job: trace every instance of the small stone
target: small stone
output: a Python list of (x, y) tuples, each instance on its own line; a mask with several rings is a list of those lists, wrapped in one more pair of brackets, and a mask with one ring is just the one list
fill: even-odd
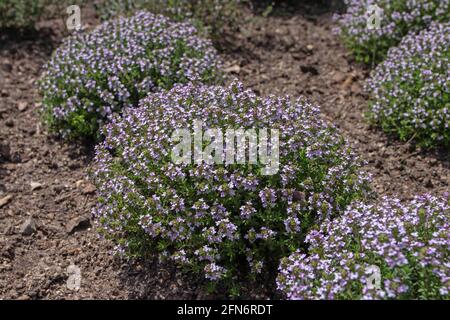
[(69, 221), (66, 226), (66, 230), (68, 234), (73, 234), (73, 233), (87, 229), (92, 226), (89, 217), (83, 216), (80, 217), (77, 217)]
[(96, 187), (93, 184), (89, 183), (82, 189), (82, 193), (85, 194), (91, 194), (95, 192), (96, 191)]
[(7, 245), (3, 245), (3, 246), (0, 250), (0, 256), (2, 256), (10, 260), (13, 260), (15, 255), (15, 250), (13, 244), (9, 243), (5, 244)]
[(81, 167), (80, 163), (76, 162), (70, 162), (68, 165), (69, 169), (74, 170), (75, 170)]
[(31, 192), (32, 191), (39, 189), (44, 185), (38, 182), (33, 182), (33, 180), (30, 184), (31, 188)]
[(315, 47), (311, 44), (309, 44), (306, 46), (307, 50), (312, 51), (314, 48)]
[(37, 229), (36, 224), (36, 223), (33, 218), (29, 217), (21, 226), (20, 229), (20, 233), (25, 236), (29, 236), (36, 232)]
[(304, 192), (294, 191), (293, 194), (293, 200), (295, 201), (299, 201), (304, 202), (306, 198), (306, 196)]
[(336, 71), (332, 77), (333, 82), (337, 83), (341, 83), (345, 78), (345, 74), (339, 71), (337, 71), (337, 73)]
[(0, 208), (1, 208), (10, 202), (10, 201), (13, 197), (12, 195), (8, 195), (2, 198), (0, 198)]
[(58, 194), (62, 192), (65, 188), (65, 186), (63, 185), (57, 185), (53, 186), (53, 188), (54, 192)]

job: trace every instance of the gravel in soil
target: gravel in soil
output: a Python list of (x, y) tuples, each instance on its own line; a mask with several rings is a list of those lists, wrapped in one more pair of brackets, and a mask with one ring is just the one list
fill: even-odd
[[(87, 169), (92, 159), (92, 146), (64, 142), (48, 134), (40, 123), (37, 111), (40, 102), (36, 87), (41, 68), (61, 39), (62, 33), (51, 32), (44, 25), (39, 32), (27, 37), (0, 33), (0, 299), (114, 299), (137, 298), (160, 299), (195, 299), (217, 297), (206, 294), (196, 280), (156, 261), (131, 262), (111, 256), (112, 244), (97, 237), (94, 223), (90, 218), (90, 211), (95, 202), (95, 189), (88, 180)], [(239, 78), (250, 88), (263, 95), (276, 94), (303, 95), (322, 107), (323, 116), (340, 128), (363, 159), (368, 162), (367, 168), (374, 178), (373, 187), (381, 195), (397, 195), (402, 199), (410, 199), (413, 195), (427, 192), (439, 194), (449, 190), (450, 174), (450, 156), (442, 152), (425, 152), (408, 143), (401, 143), (372, 128), (364, 121), (363, 114), (367, 107), (367, 97), (361, 89), (369, 71), (354, 63), (350, 55), (332, 32), (331, 12), (318, 12), (313, 6), (293, 9), (277, 10), (270, 17), (253, 16), (234, 38), (223, 55), (228, 73)], [(66, 285), (71, 273), (67, 270), (73, 264), (81, 270), (81, 287), (73, 291)], [(250, 286), (244, 289), (244, 296), (251, 298), (273, 297), (269, 289), (255, 290)], [(58, 21), (50, 21), (53, 30), (63, 30)], [(94, 25), (96, 21), (93, 15), (88, 22)]]

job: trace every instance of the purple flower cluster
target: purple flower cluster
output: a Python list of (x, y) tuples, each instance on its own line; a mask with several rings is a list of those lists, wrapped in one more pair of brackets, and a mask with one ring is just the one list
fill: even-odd
[[(273, 261), (277, 264), (280, 256), (302, 245), (304, 236), (310, 227), (319, 221), (333, 216), (352, 201), (365, 195), (369, 178), (360, 168), (361, 163), (337, 131), (320, 119), (318, 108), (300, 99), (294, 101), (287, 97), (259, 97), (249, 90), (245, 90), (240, 83), (234, 82), (229, 87), (180, 85), (165, 93), (155, 93), (142, 100), (140, 107), (127, 109), (121, 118), (115, 117), (106, 127), (106, 139), (96, 147), (95, 179), (101, 199), (94, 213), (105, 235), (116, 242), (126, 252), (133, 255), (153, 250), (193, 270), (204, 273), (209, 280), (229, 279), (253, 270), (261, 272)], [(261, 174), (261, 164), (212, 164), (206, 163), (174, 164), (170, 158), (174, 144), (171, 136), (174, 130), (184, 128), (192, 129), (196, 120), (202, 120), (204, 130), (211, 128), (278, 129), (280, 133), (280, 167), (276, 174), (269, 176)], [(248, 265), (242, 265), (241, 261), (247, 261)]]
[(142, 11), (129, 18), (121, 18), (103, 23), (91, 32), (78, 33), (66, 39), (54, 53), (51, 60), (46, 66), (39, 86), (43, 96), (43, 112), (47, 121), (52, 128), (67, 136), (95, 136), (100, 125), (113, 113), (128, 107), (136, 107), (139, 100), (149, 93), (164, 89), (170, 89), (175, 83), (202, 82), (208, 83), (217, 80), (219, 63), (216, 52), (210, 41), (200, 38), (195, 27), (187, 23), (173, 22), (164, 16)]
[(299, 251), (281, 261), (277, 282), (278, 288), (290, 299), (423, 299), (450, 298), (450, 206), (448, 195), (442, 198), (426, 195), (415, 197), (412, 201), (402, 204), (398, 199), (384, 198), (379, 205), (371, 205), (356, 203), (338, 218), (323, 223), (319, 230), (310, 231), (306, 239), (310, 246), (308, 254), (304, 254)]
[(125, 15), (141, 10), (143, 10), (165, 15), (176, 21), (192, 21), (193, 24), (200, 27), (201, 31), (206, 31), (214, 40), (218, 40), (223, 37), (224, 28), (227, 26), (233, 28), (240, 23), (240, 18), (242, 18), (242, 12), (240, 4), (246, 1), (238, 0), (144, 0), (103, 0), (96, 8), (101, 19), (106, 20), (116, 16)]
[[(416, 32), (425, 28), (433, 21), (448, 21), (450, 18), (450, 0), (377, 0), (344, 0), (348, 10), (344, 14), (335, 16), (335, 19), (338, 23), (336, 30), (344, 39), (349, 48), (353, 51), (358, 60), (367, 63), (377, 63), (383, 60), (389, 48), (397, 45), (408, 32)], [(371, 6), (378, 6), (379, 27), (369, 28), (367, 23), (375, 25), (373, 19), (376, 13)]]
[[(54, 13), (64, 9), (69, 5), (66, 1), (56, 0), (37, 1), (33, 0), (24, 0), (20, 1), (14, 0), (2, 0), (0, 3), (0, 29), (7, 28), (33, 28), (36, 22), (45, 15), (46, 18), (55, 18), (56, 14)], [(50, 6), (54, 10), (49, 10)]]
[(372, 99), (370, 116), (374, 122), (380, 124), (385, 131), (396, 134), (403, 140), (413, 139), (426, 148), (437, 145), (450, 146), (450, 42), (450, 23), (441, 24), (435, 23), (428, 29), (418, 34), (412, 34), (405, 37), (399, 46), (391, 49), (385, 61), (377, 66), (367, 83), (367, 89), (371, 93)]

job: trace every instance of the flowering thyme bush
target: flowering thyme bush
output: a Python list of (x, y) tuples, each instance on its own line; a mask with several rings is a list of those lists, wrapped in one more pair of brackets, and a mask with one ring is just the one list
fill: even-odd
[[(342, 215), (334, 220), (323, 223), (319, 230), (311, 231), (305, 240), (310, 244), (309, 255), (297, 252), (281, 261), (277, 282), (278, 287), (291, 299), (424, 299), (449, 298), (450, 282), (449, 238), (450, 230), (450, 209), (448, 197), (438, 198), (427, 195), (418, 197), (404, 205), (397, 199), (384, 198), (381, 204), (376, 206), (357, 203)], [(380, 276), (378, 284), (376, 278), (377, 270)]]
[(97, 5), (97, 10), (102, 19), (108, 19), (120, 15), (128, 15), (138, 10), (146, 10), (151, 12), (163, 14), (177, 21), (183, 21), (190, 20), (196, 27), (207, 32), (210, 37), (217, 41), (223, 37), (223, 33), (225, 26), (234, 27), (238, 24), (241, 17), (239, 5), (245, 0), (106, 0)]
[[(404, 36), (410, 32), (416, 32), (425, 28), (429, 25), (431, 21), (448, 21), (450, 18), (450, 0), (425, 0), (421, 1), (403, 0), (382, 0), (378, 1), (368, 0), (344, 0), (347, 7), (347, 12), (341, 15), (335, 17), (338, 23), (338, 31), (343, 38), (346, 44), (353, 52), (357, 60), (369, 64), (378, 63), (382, 61), (386, 55), (388, 49), (398, 44)], [(367, 25), (374, 21), (369, 18), (374, 16), (374, 11), (369, 11), (370, 6), (377, 5), (380, 9), (379, 13), (380, 21), (380, 27), (369, 29)]]
[(139, 99), (151, 92), (170, 88), (176, 83), (186, 83), (190, 81), (212, 82), (217, 79), (218, 59), (210, 41), (199, 38), (194, 27), (188, 24), (171, 22), (168, 18), (145, 12), (140, 12), (129, 18), (121, 18), (104, 23), (91, 32), (77, 34), (69, 38), (56, 50), (43, 75), (40, 86), (43, 96), (45, 118), (51, 127), (64, 135), (90, 137), (96, 135), (99, 125), (112, 113), (127, 107), (137, 106)]
[[(48, 17), (54, 17), (60, 14), (61, 10), (68, 6), (68, 1), (64, 0), (0, 0), (0, 28), (26, 28), (33, 27), (36, 22), (43, 16)], [(81, 4), (82, 0), (72, 1), (71, 4)]]
[(437, 145), (450, 147), (450, 75), (449, 71), (450, 59), (450, 23), (444, 24), (434, 24), (427, 30), (423, 31), (417, 35), (410, 35), (404, 38), (399, 46), (390, 50), (387, 59), (375, 69), (367, 84), (367, 89), (371, 92), (372, 100), (369, 118), (382, 126), (385, 131), (399, 136), (401, 140), (413, 139), (422, 146), (429, 147)]
[[(141, 102), (140, 108), (127, 110), (122, 119), (117, 118), (106, 126), (106, 140), (96, 147), (96, 171), (94, 175), (100, 196), (99, 204), (94, 213), (102, 228), (104, 235), (117, 243), (119, 250), (133, 256), (144, 256), (157, 252), (163, 257), (196, 272), (203, 273), (210, 285), (219, 280), (235, 294), (235, 284), (249, 275), (275, 271), (280, 257), (288, 254), (300, 246), (308, 229), (322, 219), (332, 216), (354, 199), (363, 196), (367, 189), (368, 177), (359, 171), (359, 162), (342, 137), (319, 118), (318, 109), (305, 102), (275, 97), (259, 98), (253, 92), (244, 90), (240, 83), (233, 83), (229, 88), (190, 85), (176, 86), (169, 92), (150, 95)], [(279, 171), (273, 175), (262, 175), (262, 164), (174, 164), (171, 159), (171, 151), (175, 144), (170, 135), (175, 129), (192, 128), (195, 119), (203, 121), (203, 128), (279, 129)]]
[(17, 27), (24, 27), (32, 26), (39, 18), (43, 11), (45, 5), (45, 1), (35, 1), (13, 0), (0, 0), (0, 28)]

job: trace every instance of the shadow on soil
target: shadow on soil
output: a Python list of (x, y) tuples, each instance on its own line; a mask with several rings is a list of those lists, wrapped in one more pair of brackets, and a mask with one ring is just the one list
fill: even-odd
[(33, 46), (37, 46), (40, 52), (44, 53), (49, 56), (55, 48), (58, 41), (56, 40), (57, 36), (52, 28), (44, 28), (39, 30), (33, 29), (23, 29), (19, 30), (15, 29), (0, 29), (0, 52), (8, 52), (13, 54), (18, 53), (22, 50), (26, 50)]
[(190, 275), (189, 280), (178, 272), (174, 266), (159, 263), (156, 258), (145, 260), (127, 261), (121, 266), (120, 279), (121, 283), (129, 294), (129, 299), (190, 299), (188, 300), (198, 299), (201, 294), (201, 286), (198, 285), (200, 279), (195, 279)]

